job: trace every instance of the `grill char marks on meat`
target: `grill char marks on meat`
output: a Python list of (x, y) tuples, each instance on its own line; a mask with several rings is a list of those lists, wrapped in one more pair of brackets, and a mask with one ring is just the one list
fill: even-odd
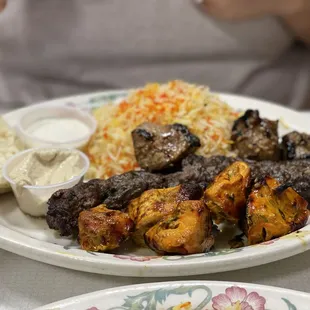
[(211, 211), (213, 220), (218, 224), (223, 221), (227, 221), (236, 224), (241, 220), (242, 216), (245, 212), (247, 196), (250, 183), (250, 167), (245, 162), (237, 161), (228, 167), (218, 175), (212, 183), (206, 190), (204, 194), (205, 202), (207, 206)]
[(182, 184), (180, 187), (180, 189), (176, 199), (179, 203), (179, 201), (194, 200), (200, 200), (203, 195), (203, 191), (201, 187), (199, 185), (191, 183), (187, 183), (189, 184)]
[(158, 174), (153, 174), (148, 172), (142, 171), (132, 171), (123, 174), (117, 175), (105, 180), (101, 183), (101, 190), (103, 202), (108, 208), (113, 209), (122, 209), (126, 207), (131, 200), (140, 196), (144, 192), (150, 189), (156, 188), (157, 189), (166, 187), (166, 182), (162, 176)]
[(283, 155), (284, 159), (288, 160), (297, 159), (304, 159), (309, 158), (310, 160), (310, 135), (305, 133), (300, 133), (295, 131), (285, 135), (282, 139), (282, 145)]
[(275, 179), (282, 184), (290, 184), (294, 190), (295, 190), (305, 199), (310, 202), (310, 160), (304, 159), (306, 160), (279, 161), (281, 162), (266, 161), (260, 162), (250, 162), (251, 172), (252, 178), (254, 183), (260, 183), (261, 180), (267, 176), (270, 176)]
[(254, 188), (249, 197), (247, 206), (245, 232), (248, 238), (248, 243), (251, 245), (270, 240), (274, 238), (282, 236), (297, 230), (305, 226), (308, 218), (307, 203), (305, 199), (303, 198), (290, 187), (286, 185), (280, 185), (280, 183), (274, 179), (267, 176), (260, 185)]
[(179, 254), (186, 255), (206, 252), (210, 250), (214, 243), (214, 238), (212, 234), (212, 224), (210, 211), (205, 206), (202, 200), (195, 201), (193, 200), (179, 203), (174, 212), (164, 217), (155, 225), (146, 232), (144, 236), (145, 241), (148, 246), (159, 254)]
[(183, 159), (181, 164), (182, 166), (182, 170), (174, 173), (168, 174), (164, 177), (166, 178), (168, 187), (172, 187), (181, 184), (191, 183), (198, 184), (204, 189), (213, 181), (215, 177), (227, 167), (237, 160), (231, 157), (219, 156), (205, 157), (191, 154)]
[(243, 159), (262, 160), (272, 160), (277, 161), (280, 157), (280, 150), (278, 140), (279, 140), (278, 133), (278, 121), (272, 121), (260, 118), (258, 110), (247, 110), (244, 115), (235, 121), (232, 130), (232, 139), (234, 142), (233, 147), (237, 152), (239, 157)]
[(133, 171), (121, 175), (117, 175), (105, 180), (92, 180), (86, 183), (81, 183), (69, 189), (59, 190), (52, 195), (48, 202), (48, 210), (46, 220), (50, 228), (59, 231), (60, 235), (64, 236), (77, 235), (78, 231), (78, 217), (81, 212), (95, 207), (103, 203), (109, 208), (114, 209), (122, 209), (126, 207), (131, 200), (139, 196), (146, 190), (154, 188), (162, 188), (166, 186), (166, 182), (162, 176), (142, 171)]
[(136, 159), (140, 166), (142, 168), (148, 171), (158, 171), (172, 167), (188, 154), (195, 151), (196, 148), (200, 146), (200, 141), (198, 137), (190, 133), (190, 132), (186, 126), (180, 124), (166, 125), (164, 126), (152, 123), (143, 123), (136, 128), (132, 133), (132, 136)]
[(180, 202), (191, 200), (199, 200), (202, 198), (203, 192), (199, 186), (194, 184), (183, 184), (178, 186), (162, 189), (154, 189), (146, 191), (139, 197), (131, 201), (128, 207), (128, 212), (130, 217), (135, 223), (135, 231), (133, 235), (133, 239), (137, 245), (144, 246), (144, 234), (149, 228), (153, 226), (165, 216), (174, 212)]
[(79, 241), (81, 248), (87, 251), (110, 251), (119, 247), (123, 241), (127, 240), (134, 227), (134, 224), (127, 214), (118, 210), (111, 210), (106, 208), (104, 204), (89, 210), (81, 211), (78, 221), (79, 229)]

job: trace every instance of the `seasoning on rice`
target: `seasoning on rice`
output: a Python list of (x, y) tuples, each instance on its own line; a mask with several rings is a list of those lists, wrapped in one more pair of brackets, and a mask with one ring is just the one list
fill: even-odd
[(96, 110), (94, 114), (98, 122), (98, 128), (88, 145), (86, 151), (91, 161), (91, 165), (88, 176), (92, 178), (107, 178), (113, 175), (123, 173), (137, 168), (131, 136), (131, 131), (144, 122), (152, 122), (160, 124), (167, 124), (180, 123), (186, 125), (192, 133), (199, 137), (202, 145), (196, 152), (201, 155), (208, 156), (217, 154), (226, 155), (231, 155), (230, 146), (232, 142), (230, 139), (232, 123), (238, 117), (238, 113), (222, 101), (205, 86), (198, 86), (177, 80), (162, 84), (154, 83), (148, 84), (142, 89), (132, 91), (127, 98), (119, 104), (107, 104)]

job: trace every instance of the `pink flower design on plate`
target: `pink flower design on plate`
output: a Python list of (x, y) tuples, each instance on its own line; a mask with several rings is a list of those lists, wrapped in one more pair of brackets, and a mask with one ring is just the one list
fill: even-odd
[(251, 292), (249, 295), (244, 288), (237, 287), (236, 285), (225, 290), (225, 294), (220, 294), (211, 299), (213, 303), (212, 306), (214, 310), (265, 310), (266, 299), (258, 294), (257, 292)]
[(278, 239), (275, 239), (267, 241), (260, 243), (258, 244), (260, 245), (270, 245), (275, 243)]
[(129, 260), (133, 261), (142, 262), (149, 261), (153, 259), (157, 259), (161, 257), (159, 256), (142, 256), (126, 255), (114, 255), (115, 258), (118, 258), (124, 260)]

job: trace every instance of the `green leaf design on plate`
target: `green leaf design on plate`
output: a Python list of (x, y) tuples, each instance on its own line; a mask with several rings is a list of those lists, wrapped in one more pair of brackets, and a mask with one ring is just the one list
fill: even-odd
[(62, 247), (64, 248), (62, 249), (67, 250), (76, 249), (80, 249), (80, 245), (73, 241), (69, 244)]
[(128, 92), (124, 91), (125, 92), (118, 92), (114, 94), (113, 93), (108, 95), (109, 94), (100, 95), (90, 98), (87, 104), (92, 108), (90, 109), (95, 109), (100, 107), (104, 104), (106, 103), (115, 101), (121, 98), (123, 98), (127, 96)]
[[(143, 309), (152, 310), (156, 310), (158, 304), (162, 305), (167, 299), (171, 295), (187, 295), (190, 297), (192, 296), (194, 291), (199, 290), (203, 290), (206, 292), (206, 296), (203, 300), (194, 310), (202, 310), (210, 301), (212, 297), (212, 291), (208, 287), (201, 285), (191, 287), (181, 286), (176, 288), (170, 289), (160, 289), (152, 291), (142, 293), (135, 296), (126, 296), (123, 306), (110, 308), (109, 310), (145, 310)], [(172, 307), (167, 310), (171, 310), (174, 308)]]
[(287, 304), (288, 308), (288, 310), (297, 310), (296, 306), (291, 303), (288, 299), (284, 298), (281, 299)]

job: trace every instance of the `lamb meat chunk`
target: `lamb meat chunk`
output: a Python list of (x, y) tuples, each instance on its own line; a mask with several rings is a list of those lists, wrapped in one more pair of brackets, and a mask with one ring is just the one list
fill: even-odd
[(69, 189), (63, 189), (56, 192), (52, 195), (48, 202), (48, 210), (46, 220), (50, 228), (59, 231), (60, 235), (64, 236), (77, 235), (78, 229), (78, 217), (81, 212), (95, 207), (101, 204), (105, 204), (109, 209), (122, 209), (126, 207), (131, 200), (139, 196), (145, 191), (154, 188), (162, 188), (166, 186), (166, 182), (162, 176), (142, 171), (133, 171), (114, 176), (106, 180), (95, 179), (85, 183), (81, 183)]
[(277, 161), (280, 157), (280, 153), (278, 131), (278, 122), (260, 118), (258, 110), (247, 110), (243, 116), (236, 120), (233, 126), (231, 139), (234, 140), (233, 149), (237, 151), (239, 157), (243, 159), (262, 160), (272, 160)]
[(283, 155), (284, 159), (288, 160), (297, 159), (302, 159), (309, 158), (310, 160), (310, 135), (305, 133), (300, 133), (295, 131), (285, 135), (282, 139), (282, 145)]
[(185, 126), (181, 124), (165, 125), (165, 126), (152, 123), (143, 123), (136, 128), (132, 133), (132, 136), (136, 159), (140, 166), (142, 168), (148, 171), (158, 171), (172, 167), (188, 154), (195, 151), (196, 148), (200, 146), (200, 141), (198, 137), (190, 133), (189, 129)]

